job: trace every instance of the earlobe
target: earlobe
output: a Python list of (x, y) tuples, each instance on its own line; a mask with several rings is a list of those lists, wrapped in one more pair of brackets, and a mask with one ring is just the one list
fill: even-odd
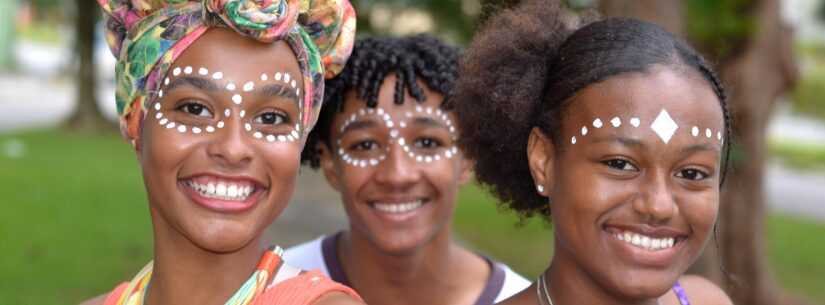
[(332, 156), (331, 151), (326, 143), (319, 143), (317, 148), (319, 153), (320, 167), (327, 181), (332, 188), (340, 192), (340, 182), (336, 173), (335, 167), (335, 163)]
[(458, 183), (459, 185), (463, 185), (467, 183), (471, 180), (474, 175), (473, 169), (475, 165), (475, 160), (467, 159), (466, 156), (461, 161), (461, 166), (459, 178)]
[(555, 154), (554, 145), (550, 139), (538, 127), (534, 127), (532, 130), (528, 139), (527, 152), (527, 156), (531, 174), (535, 183), (537, 192), (542, 196), (549, 197), (551, 188), (554, 182), (553, 177), (553, 170)]

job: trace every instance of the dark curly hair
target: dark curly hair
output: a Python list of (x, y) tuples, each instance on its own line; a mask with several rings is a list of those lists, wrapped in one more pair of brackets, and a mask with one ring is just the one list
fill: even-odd
[(722, 182), (724, 178), (730, 153), (730, 116), (722, 83), (708, 63), (692, 48), (657, 25), (633, 19), (612, 18), (590, 23), (578, 30), (561, 22), (562, 7), (549, 1), (530, 0), (512, 9), (503, 11), (490, 19), (474, 38), (461, 64), (461, 74), (454, 97), (455, 110), (462, 133), (459, 145), (468, 156), (476, 161), (475, 170), (477, 178), (484, 186), (489, 187), (502, 203), (526, 217), (539, 213), (549, 215), (548, 199), (536, 193), (527, 158), (527, 143), (531, 129), (536, 126), (548, 134), (555, 143), (560, 143), (558, 134), (564, 111), (575, 93), (590, 85), (623, 73), (648, 71), (655, 65), (663, 65), (697, 72), (711, 86), (718, 98), (724, 115), (726, 140), (723, 155)]
[(394, 102), (402, 105), (406, 91), (419, 102), (423, 102), (426, 97), (417, 80), (423, 82), (427, 88), (444, 96), (440, 108), (451, 110), (451, 94), (458, 75), (458, 60), (461, 52), (457, 47), (451, 46), (428, 34), (419, 34), (414, 36), (398, 37), (372, 37), (357, 40), (346, 66), (340, 74), (325, 82), (324, 104), (317, 124), (308, 136), (306, 147), (302, 153), (302, 163), (316, 169), (320, 166), (320, 157), (319, 144), (330, 144), (329, 133), (334, 116), (344, 110), (345, 94), (351, 90), (355, 90), (357, 97), (365, 102), (367, 107), (376, 107), (380, 87), (386, 77), (393, 73), (397, 78), (394, 95)]

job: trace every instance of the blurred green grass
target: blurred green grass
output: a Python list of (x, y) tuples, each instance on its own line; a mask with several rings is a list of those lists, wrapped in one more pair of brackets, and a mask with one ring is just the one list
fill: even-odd
[(795, 111), (820, 118), (825, 119), (825, 84), (825, 45), (820, 43), (801, 43), (796, 46), (796, 53), (800, 60), (800, 77), (795, 87), (791, 92), (792, 104)]
[[(0, 214), (0, 250), (4, 254), (0, 264), (0, 304), (75, 304), (84, 299), (103, 293), (121, 281), (130, 279), (152, 256), (151, 229), (140, 171), (132, 150), (117, 134), (99, 135), (81, 135), (52, 130), (43, 130), (0, 135), (0, 191), (3, 195), (6, 211)], [(518, 219), (513, 213), (497, 209), (492, 198), (472, 184), (462, 189), (455, 221), (455, 228), (460, 238), (490, 256), (508, 262), (514, 269), (532, 279), (549, 263), (552, 238), (550, 225), (537, 219), (532, 219), (517, 227)], [(781, 215), (773, 215), (767, 219), (767, 242), (769, 259), (780, 282), (792, 291), (806, 295), (821, 303), (825, 303), (825, 292), (821, 288), (821, 275), (825, 273), (825, 244), (821, 243), (825, 224)]]
[(778, 159), (786, 166), (799, 170), (812, 171), (825, 171), (825, 144), (817, 143), (808, 143), (791, 140), (770, 140), (768, 144), (768, 148), (771, 156)]

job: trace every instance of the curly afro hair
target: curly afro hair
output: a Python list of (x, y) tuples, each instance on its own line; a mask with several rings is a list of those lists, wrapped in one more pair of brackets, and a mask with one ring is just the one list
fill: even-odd
[[(607, 19), (590, 23), (578, 29), (564, 24), (560, 5), (544, 0), (529, 0), (512, 9), (506, 10), (491, 18), (474, 38), (461, 63), (461, 77), (456, 85), (453, 101), (462, 135), (459, 144), (468, 157), (476, 160), (475, 169), (477, 179), (500, 199), (502, 204), (527, 217), (537, 214), (550, 215), (548, 199), (536, 193), (527, 158), (527, 143), (531, 128), (538, 127), (560, 144), (558, 130), (571, 96), (590, 85), (623, 73), (648, 71), (655, 65), (663, 65), (697, 72), (717, 94), (724, 115), (726, 138), (723, 156), (723, 181), (730, 150), (730, 117), (722, 84), (714, 71), (696, 51), (657, 25), (633, 19)], [(564, 145), (556, 145), (557, 150)]]
[(352, 54), (342, 72), (335, 77), (325, 82), (324, 104), (317, 124), (308, 137), (306, 146), (302, 153), (302, 163), (316, 169), (320, 166), (320, 144), (330, 145), (329, 133), (334, 116), (344, 110), (345, 95), (351, 90), (355, 90), (356, 96), (366, 103), (367, 107), (377, 107), (379, 90), (385, 78), (393, 72), (398, 80), (395, 85), (394, 100), (395, 104), (403, 104), (406, 91), (419, 102), (425, 101), (426, 97), (418, 81), (424, 83), (427, 88), (444, 96), (440, 108), (451, 109), (451, 94), (458, 75), (458, 63), (460, 51), (457, 47), (451, 46), (428, 34), (420, 34), (406, 37), (373, 37), (360, 39), (355, 43)]

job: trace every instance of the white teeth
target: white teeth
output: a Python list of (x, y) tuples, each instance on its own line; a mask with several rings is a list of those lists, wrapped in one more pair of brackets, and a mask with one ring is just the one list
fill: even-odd
[(203, 197), (233, 201), (245, 201), (253, 192), (255, 190), (253, 186), (249, 185), (237, 184), (222, 182), (210, 182), (207, 184), (202, 184), (191, 181), (188, 181), (187, 185), (200, 193)]
[(655, 238), (634, 233), (627, 231), (623, 231), (625, 232), (615, 234), (616, 239), (623, 241), (636, 247), (653, 251), (658, 250), (667, 249), (673, 247), (675, 243), (675, 238), (672, 237), (668, 238)]
[(417, 200), (417, 201), (405, 203), (375, 203), (374, 206), (376, 209), (382, 212), (393, 213), (404, 213), (412, 211), (422, 206), (423, 204), (422, 200)]

